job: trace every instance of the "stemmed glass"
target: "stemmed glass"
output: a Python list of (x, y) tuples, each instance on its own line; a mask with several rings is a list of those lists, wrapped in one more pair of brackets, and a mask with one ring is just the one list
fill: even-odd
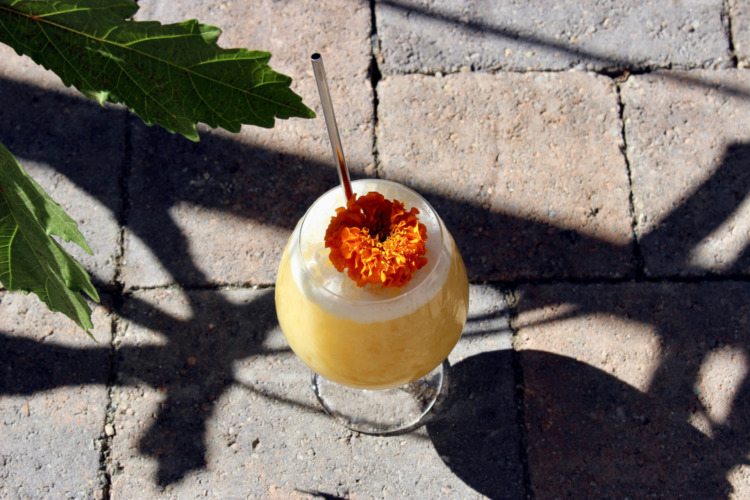
[(461, 256), (451, 236), (433, 208), (417, 193), (400, 184), (380, 179), (369, 179), (352, 182), (355, 196), (375, 191), (390, 199), (399, 199), (407, 208), (416, 207), (427, 230), (427, 265), (416, 272), (413, 279), (397, 290), (373, 286), (360, 287), (345, 274), (337, 271), (330, 261), (324, 243), (325, 231), (336, 208), (345, 205), (344, 192), (339, 188), (333, 189), (316, 200), (296, 227), (282, 256), (276, 283), (276, 309), (282, 331), (296, 355), (313, 370), (313, 389), (322, 406), (351, 429), (370, 434), (386, 434), (407, 431), (419, 425), (435, 403), (443, 388), (447, 357), (459, 339), (467, 317), (469, 292), (467, 275)]
[[(459, 339), (467, 318), (469, 294), (467, 273), (455, 242), (437, 213), (421, 195), (403, 185), (382, 179), (367, 179), (351, 182), (346, 168), (320, 56), (315, 54), (313, 60), (329, 133), (343, 188), (334, 188), (316, 200), (296, 226), (283, 253), (277, 276), (275, 296), (278, 320), (287, 341), (297, 356), (313, 370), (312, 387), (323, 408), (349, 428), (364, 433), (382, 435), (406, 432), (422, 424), (442, 393), (446, 384), (447, 357)], [(326, 247), (329, 225), (340, 210), (369, 193), (379, 193), (386, 200), (396, 200), (403, 204), (404, 211), (418, 214), (419, 229), (426, 238), (415, 238), (421, 241), (419, 265), (408, 273), (410, 278), (388, 286), (358, 282), (332, 262), (331, 249)], [(368, 226), (368, 231), (384, 239), (389, 238), (391, 229), (380, 221), (377, 228)]]

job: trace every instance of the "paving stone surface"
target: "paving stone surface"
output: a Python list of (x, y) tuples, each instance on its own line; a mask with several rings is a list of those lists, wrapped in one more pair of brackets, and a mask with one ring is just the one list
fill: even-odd
[(92, 251), (93, 256), (72, 244), (65, 246), (86, 268), (95, 279), (110, 286), (114, 284), (120, 237), (119, 218), (122, 208), (122, 196), (120, 181), (125, 152), (125, 111), (115, 106), (103, 107), (86, 99), (74, 90), (65, 87), (57, 76), (37, 65), (27, 57), (20, 57), (6, 45), (0, 45), (0, 93), (3, 97), (0, 109), (0, 140), (21, 163), (23, 167), (66, 211), (76, 221)]
[[(490, 286), (474, 286), (472, 292), (469, 323), (464, 338), (451, 356), (453, 389), (437, 419), (426, 428), (411, 435), (380, 438), (351, 433), (322, 412), (309, 386), (309, 370), (291, 353), (276, 323), (272, 289), (188, 292), (164, 290), (138, 292), (124, 305), (124, 319), (116, 338), (116, 386), (113, 392), (112, 497), (179, 498), (196, 495), (253, 498), (309, 498), (309, 495), (366, 498), (374, 494), (389, 498), (407, 497), (416, 491), (433, 498), (479, 498), (509, 491), (523, 495), (523, 478), (518, 457), (520, 442), (513, 388), (508, 311), (502, 291)], [(467, 418), (477, 425), (463, 425)]]
[(100, 341), (96, 345), (66, 318), (51, 313), (33, 296), (0, 291), (0, 351), (2, 355), (0, 367), (0, 498), (103, 498), (107, 481), (100, 464), (106, 438), (104, 431), (107, 410), (110, 351), (108, 344), (112, 318), (102, 306), (95, 308), (93, 318), (96, 327), (91, 333)]
[(238, 5), (184, 2), (175, 7), (158, 2), (143, 2), (137, 17), (172, 22), (191, 17), (222, 28), (221, 46), (263, 48), (274, 54), (269, 64), (277, 71), (294, 77), (293, 87), (319, 115), (318, 119), (278, 121), (272, 131), (247, 126), (239, 135), (203, 130), (201, 142), (196, 144), (158, 129), (135, 126), (132, 135), (132, 159), (128, 182), (130, 207), (125, 242), (125, 264), (122, 273), (126, 289), (170, 284), (201, 285), (210, 284), (273, 285), (280, 256), (293, 227), (314, 199), (339, 183), (320, 106), (309, 56), (316, 52), (323, 54), (346, 156), (354, 177), (373, 173), (373, 93), (367, 73), (370, 62), (369, 9), (363, 2), (339, 2), (322, 11), (313, 3), (297, 2), (280, 9), (277, 1)]
[(740, 0), (734, 0), (729, 2), (730, 10), (731, 31), (733, 44), (739, 66), (745, 68), (750, 67), (750, 6), (747, 2)]
[(727, 70), (718, 72), (658, 73), (628, 78), (622, 89), (628, 157), (632, 174), (633, 198), (638, 236), (647, 274), (653, 276), (684, 275), (689, 276), (720, 273), (745, 274), (750, 270), (746, 249), (750, 228), (750, 218), (744, 200), (750, 189), (750, 175), (746, 168), (750, 155), (750, 87), (747, 70)]
[(684, 67), (718, 68), (728, 65), (731, 58), (723, 21), (724, 2), (717, 0), (666, 3), (647, 0), (623, 2), (600, 0), (582, 3), (571, 0), (550, 3), (543, 0), (499, 2), (432, 0), (377, 0), (375, 4), (380, 53), (384, 73), (427, 73), (498, 69), (514, 71), (583, 69), (599, 71), (629, 68)]
[(628, 173), (621, 147), (622, 139), (616, 88), (609, 79), (579, 72), (547, 73), (456, 74), (439, 77), (416, 75), (389, 77), (380, 82), (378, 141), (380, 172), (384, 177), (408, 184), (424, 194), (446, 221), (464, 255), (471, 279), (506, 280), (558, 277), (627, 276), (634, 271)]
[(645, 283), (530, 286), (519, 289), (516, 345), (523, 369), (525, 426), (527, 433), (530, 484), (534, 497), (627, 498), (743, 498), (748, 492), (747, 440), (750, 429), (747, 407), (749, 341), (747, 300), (750, 289), (745, 282), (725, 281), (693, 284)]
[[(244, 127), (238, 135), (201, 126), (198, 144), (143, 123), (120, 107), (95, 105), (4, 45), (0, 46), (0, 138), (38, 182), (77, 220), (95, 255), (67, 246), (92, 275), (103, 301), (94, 307), (94, 342), (62, 315), (50, 313), (35, 297), (0, 291), (0, 498), (420, 498), (476, 499), (637, 498), (750, 498), (750, 387), (747, 176), (750, 103), (747, 2), (738, 0), (543, 2), (375, 0), (216, 2), (142, 0), (136, 18), (175, 22), (193, 18), (222, 29), (220, 45), (271, 51), (271, 67), (293, 78), (292, 88), (321, 116), (311, 120), (282, 120), (272, 129)], [(276, 320), (273, 297), (276, 269), (289, 234), (312, 200), (339, 183), (309, 59), (314, 51), (323, 54), (346, 157), (353, 175), (394, 179), (417, 189), (437, 208), (458, 243), (471, 279), (469, 319), (459, 344), (450, 356), (449, 386), (431, 421), (414, 433), (381, 439), (348, 431), (324, 414), (309, 388), (309, 370), (292, 354)]]

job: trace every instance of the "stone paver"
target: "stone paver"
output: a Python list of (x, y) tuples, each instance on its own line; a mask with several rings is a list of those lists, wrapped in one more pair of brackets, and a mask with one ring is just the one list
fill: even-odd
[(198, 8), (189, 1), (175, 8), (159, 2), (143, 2), (138, 15), (141, 19), (159, 18), (167, 22), (193, 17), (223, 28), (221, 46), (263, 48), (272, 52), (271, 67), (294, 78), (293, 88), (319, 115), (318, 119), (279, 121), (272, 131), (246, 126), (239, 135), (204, 131), (198, 145), (155, 129), (135, 127), (133, 132), (131, 172), (129, 180), (130, 208), (125, 243), (125, 264), (122, 274), (126, 288), (172, 284), (273, 284), (280, 256), (291, 230), (313, 200), (339, 183), (315, 85), (309, 56), (316, 51), (323, 54), (347, 160), (354, 175), (373, 174), (373, 95), (367, 71), (370, 63), (369, 31), (370, 11), (364, 3), (341, 1), (322, 11), (312, 3), (296, 2), (281, 10), (277, 1), (248, 4), (206, 3)]
[(632, 176), (634, 206), (638, 236), (648, 274), (654, 276), (718, 273), (747, 274), (750, 266), (745, 248), (750, 234), (750, 216), (746, 208), (745, 198), (750, 189), (750, 175), (746, 168), (750, 155), (750, 87), (747, 70), (728, 70), (719, 72), (663, 73), (631, 77), (622, 87), (628, 154)]
[[(473, 286), (469, 324), (466, 335), (452, 355), (454, 390), (440, 419), (415, 434), (385, 438), (354, 435), (321, 412), (309, 387), (309, 370), (290, 352), (274, 318), (273, 290), (247, 290), (184, 292), (156, 290), (136, 293), (124, 306), (125, 321), (117, 338), (116, 387), (113, 392), (112, 487), (113, 497), (179, 498), (196, 495), (253, 498), (308, 498), (305, 494), (365, 498), (375, 494), (388, 498), (401, 498), (417, 491), (431, 498), (482, 498), (468, 486), (492, 497), (504, 487), (521, 494), (523, 485), (519, 461), (520, 434), (516, 426), (513, 371), (510, 363), (508, 313), (502, 293), (492, 287)], [(506, 363), (499, 376), (473, 377), (479, 369), (495, 368), (494, 363)], [(464, 426), (462, 422), (466, 418), (481, 419), (481, 428)], [(462, 396), (474, 392), (478, 398), (465, 407)], [(490, 471), (502, 472), (502, 478), (479, 476)], [(481, 432), (496, 432), (489, 443)], [(471, 455), (471, 462), (456, 461)]]
[(557, 285), (524, 287), (519, 291), (516, 344), (523, 369), (525, 422), (527, 433), (529, 470), (532, 492), (539, 498), (554, 498), (574, 495), (583, 498), (726, 498), (734, 490), (734, 499), (748, 494), (747, 438), (750, 431), (746, 396), (750, 339), (747, 330), (749, 287), (745, 282), (714, 282), (705, 284), (631, 283), (616, 285)]
[(416, 75), (389, 77), (380, 82), (378, 141), (382, 176), (414, 186), (433, 203), (458, 241), (472, 279), (514, 280), (523, 278), (625, 276), (634, 270), (627, 167), (621, 149), (622, 138), (616, 90), (610, 79), (578, 72), (519, 74), (461, 74), (438, 77)]
[(735, 52), (740, 67), (747, 68), (750, 64), (750, 6), (746, 1), (740, 0), (733, 0), (729, 2), (731, 16), (732, 38)]
[(96, 328), (91, 332), (101, 343), (95, 344), (63, 316), (50, 313), (36, 297), (2, 291), (0, 295), (0, 411), (0, 498), (102, 498), (107, 482), (100, 464), (102, 451), (105, 444), (105, 419), (107, 410), (110, 349), (108, 345), (112, 319), (103, 306), (95, 308), (93, 318)]
[(380, 51), (384, 73), (426, 73), (500, 69), (513, 71), (583, 69), (600, 71), (626, 68), (683, 67), (725, 67), (731, 60), (723, 20), (723, 0), (704, 0), (676, 2), (598, 0), (583, 3), (572, 0), (564, 0), (551, 4), (545, 0), (498, 2), (435, 0), (379, 0), (375, 2)]
[(96, 344), (33, 297), (0, 292), (0, 497), (17, 498), (510, 498), (750, 498), (750, 386), (747, 179), (750, 103), (747, 2), (738, 0), (505, 2), (386, 0), (215, 2), (142, 0), (137, 18), (174, 22), (194, 18), (223, 29), (220, 45), (271, 51), (271, 67), (293, 78), (293, 87), (310, 107), (321, 112), (309, 58), (313, 51), (323, 53), (346, 155), (354, 177), (377, 176), (404, 182), (424, 194), (442, 215), (464, 256), (472, 283), (469, 317), (463, 337), (450, 357), (450, 389), (428, 425), (408, 435), (377, 439), (347, 431), (321, 412), (308, 386), (309, 370), (291, 353), (276, 320), (273, 298), (276, 270), (286, 239), (310, 202), (338, 182), (323, 118), (281, 121), (271, 130), (245, 127), (238, 135), (203, 127), (197, 144), (143, 123), (119, 107), (93, 105), (28, 60), (0, 45), (0, 139), (77, 221), (96, 254), (71, 250), (92, 274), (104, 300), (94, 311)]
[[(63, 85), (57, 76), (37, 65), (27, 57), (20, 57), (6, 45), (0, 45), (0, 92), (3, 97), (0, 109), (0, 140), (22, 164), (24, 168), (74, 218), (94, 254), (90, 255), (72, 244), (66, 247), (86, 268), (94, 278), (105, 284), (113, 285), (119, 251), (120, 230), (118, 218), (122, 207), (122, 194), (120, 186), (125, 149), (125, 111), (115, 106), (102, 107)], [(1, 78), (4, 75), (12, 75), (13, 79)]]
[(518, 455), (521, 451), (521, 435), (517, 423), (519, 418), (515, 394), (516, 378), (513, 353), (511, 349), (510, 311), (502, 291), (494, 286), (472, 286), (470, 290), (470, 310), (466, 328), (459, 343), (450, 356), (450, 390), (437, 418), (427, 424), (426, 429), (436, 451), (453, 474), (478, 493), (489, 498), (523, 498), (525, 494), (524, 471)]

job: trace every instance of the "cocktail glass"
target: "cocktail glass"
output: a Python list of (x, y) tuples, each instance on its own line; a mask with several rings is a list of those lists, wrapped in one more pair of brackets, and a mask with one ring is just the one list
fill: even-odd
[(342, 188), (332, 189), (316, 200), (295, 228), (283, 253), (277, 277), (275, 301), (279, 323), (288, 343), (299, 358), (313, 370), (312, 387), (323, 408), (349, 428), (364, 433), (382, 435), (407, 432), (421, 425), (443, 391), (446, 383), (447, 357), (458, 341), (467, 318), (469, 293), (467, 274), (460, 254), (445, 225), (427, 201), (411, 189), (393, 182), (379, 179), (353, 181), (352, 190), (359, 196), (375, 190), (390, 200), (396, 199), (404, 203), (407, 210), (415, 206), (419, 211), (419, 220), (427, 227), (426, 256), (428, 261), (403, 288), (384, 288), (372, 285), (360, 287), (344, 273), (337, 271), (329, 259), (329, 250), (324, 247), (326, 229), (337, 207), (347, 206)]

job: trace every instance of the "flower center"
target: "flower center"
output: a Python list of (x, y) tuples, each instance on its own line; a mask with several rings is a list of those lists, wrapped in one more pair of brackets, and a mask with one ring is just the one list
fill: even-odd
[(378, 240), (381, 243), (385, 243), (388, 238), (390, 237), (391, 233), (390, 221), (379, 220), (369, 228), (369, 234), (374, 235), (374, 239)]

